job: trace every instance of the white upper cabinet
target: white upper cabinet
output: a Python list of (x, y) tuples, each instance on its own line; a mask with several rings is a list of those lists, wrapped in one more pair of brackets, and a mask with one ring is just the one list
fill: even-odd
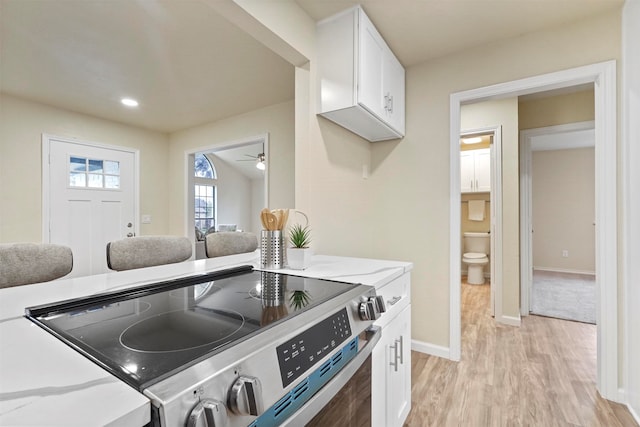
[(319, 100), (318, 113), (370, 141), (379, 141), (404, 137), (405, 131), (405, 71), (360, 6), (345, 11), (319, 22), (317, 27)]
[(484, 149), (470, 150), (461, 151), (460, 156), (461, 162), (460, 166), (461, 174), (461, 193), (476, 192), (491, 192), (491, 156), (489, 147)]

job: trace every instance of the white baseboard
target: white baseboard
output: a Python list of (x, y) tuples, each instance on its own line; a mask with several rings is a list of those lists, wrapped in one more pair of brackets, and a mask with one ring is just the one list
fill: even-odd
[(515, 317), (502, 315), (500, 318), (496, 318), (496, 320), (500, 323), (512, 326), (520, 327), (521, 325), (521, 316)]
[(542, 271), (562, 273), (576, 274), (587, 275), (594, 275), (595, 277), (595, 271), (578, 270), (570, 269), (565, 269), (549, 267), (543, 267), (535, 266), (534, 265), (533, 270)]
[(640, 414), (637, 413), (629, 404), (626, 405), (629, 411), (637, 423), (640, 425)]
[(617, 402), (625, 405), (636, 422), (640, 425), (640, 415), (629, 403), (627, 399), (626, 390), (623, 388), (619, 388), (618, 391), (617, 400), (613, 400)]
[(450, 355), (450, 351), (449, 347), (445, 347), (423, 342), (415, 340), (411, 340), (411, 348), (412, 350), (431, 355), (444, 358), (451, 360)]

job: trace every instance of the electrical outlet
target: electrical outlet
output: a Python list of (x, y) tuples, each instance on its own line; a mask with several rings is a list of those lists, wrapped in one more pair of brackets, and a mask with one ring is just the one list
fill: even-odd
[(569, 256), (569, 254), (568, 250), (563, 250), (562, 253), (562, 257), (566, 257), (565, 258)]

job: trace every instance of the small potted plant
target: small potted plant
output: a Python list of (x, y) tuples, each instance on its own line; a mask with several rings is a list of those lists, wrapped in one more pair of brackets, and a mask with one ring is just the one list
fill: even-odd
[(303, 270), (309, 266), (312, 254), (312, 250), (309, 246), (311, 240), (310, 237), (310, 230), (307, 226), (303, 226), (299, 224), (295, 224), (291, 226), (289, 233), (289, 241), (291, 245), (287, 251), (287, 258), (290, 269)]

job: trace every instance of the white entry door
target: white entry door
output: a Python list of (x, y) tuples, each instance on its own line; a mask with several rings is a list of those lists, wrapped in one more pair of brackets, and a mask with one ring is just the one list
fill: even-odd
[(49, 151), (48, 184), (48, 201), (45, 193), (45, 209), (48, 204), (48, 226), (44, 223), (45, 241), (68, 246), (73, 250), (73, 270), (68, 277), (77, 277), (108, 272), (106, 261), (106, 245), (109, 241), (134, 236), (136, 232), (136, 152), (131, 150), (98, 146), (46, 136), (43, 142), (43, 152)]

